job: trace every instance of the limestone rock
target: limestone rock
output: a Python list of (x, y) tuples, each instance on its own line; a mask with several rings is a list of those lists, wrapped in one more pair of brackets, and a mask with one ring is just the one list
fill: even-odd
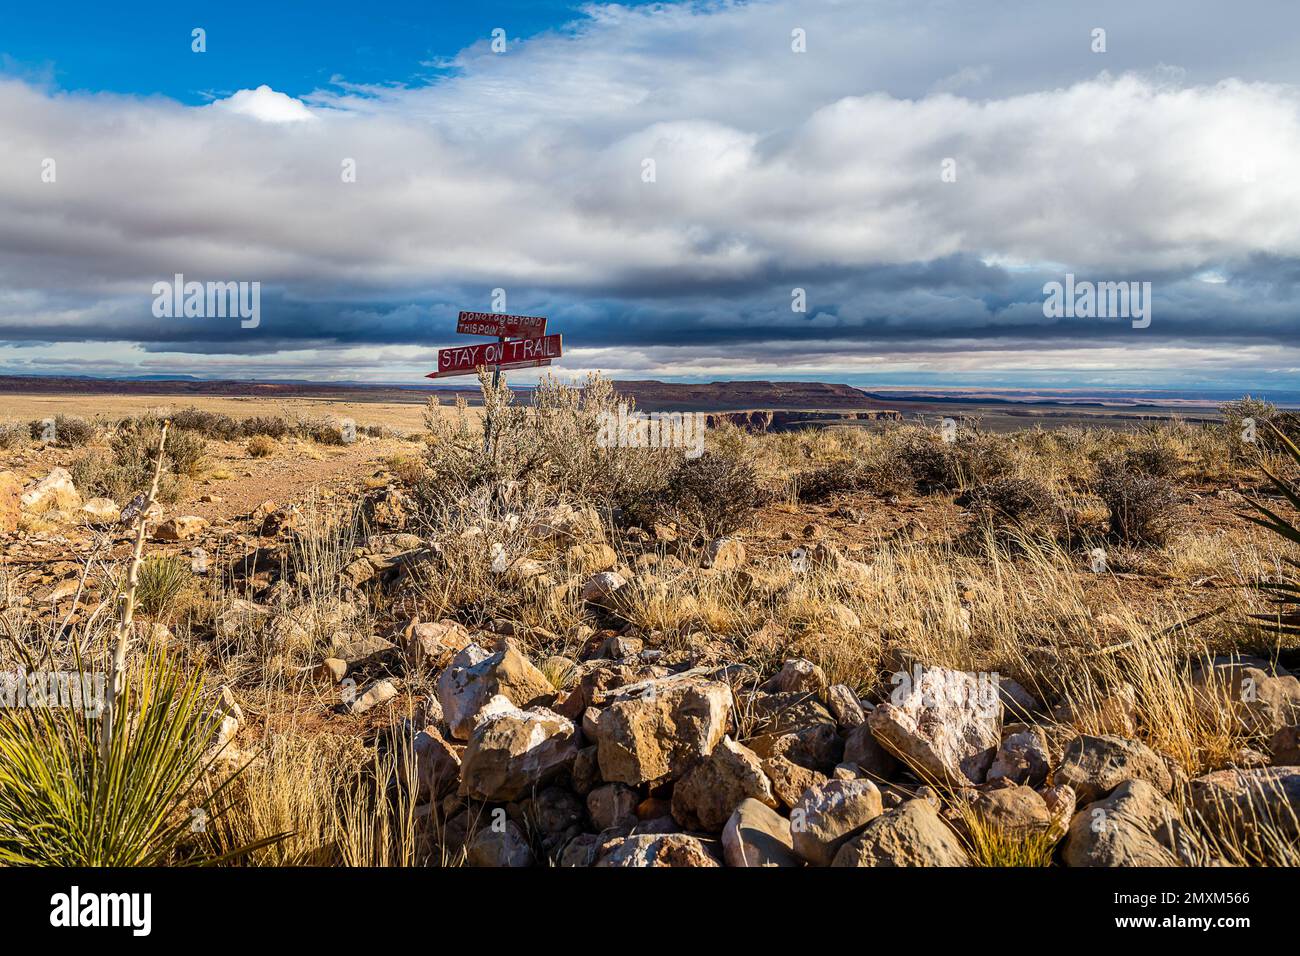
[(735, 570), (743, 567), (746, 561), (746, 551), (743, 544), (737, 537), (720, 537), (709, 542), (705, 550), (704, 563), (705, 567), (720, 571)]
[(957, 836), (944, 822), (930, 802), (923, 799), (912, 799), (871, 821), (861, 833), (844, 844), (835, 855), (832, 865), (838, 867), (945, 867), (970, 865), (969, 857)]
[(791, 828), (794, 851), (803, 859), (815, 866), (826, 866), (831, 863), (840, 847), (859, 833), (884, 811), (880, 791), (873, 782), (865, 780), (830, 780), (824, 784), (810, 788), (791, 811)]
[(799, 867), (803, 862), (794, 851), (790, 823), (768, 806), (757, 800), (748, 797), (738, 805), (723, 828), (721, 840), (725, 862), (732, 867)]
[(1074, 789), (1081, 804), (1091, 803), (1105, 796), (1125, 780), (1140, 779), (1154, 786), (1159, 793), (1168, 795), (1174, 782), (1165, 759), (1139, 741), (1109, 735), (1098, 737), (1083, 735), (1070, 742), (1066, 747), (1063, 760), (1052, 776), (1053, 783), (1069, 785)]
[(601, 867), (635, 868), (652, 867), (720, 867), (721, 863), (712, 845), (697, 837), (679, 833), (660, 834), (636, 834), (619, 840), (613, 848), (602, 855), (595, 865)]
[(439, 675), (437, 688), (446, 721), (453, 737), (464, 740), (469, 738), (479, 712), (493, 696), (501, 695), (517, 707), (524, 708), (549, 701), (554, 696), (554, 689), (543, 673), (532, 664), (513, 643), (508, 641), (504, 650), (491, 655), (472, 642), (457, 653), (448, 667)]
[(453, 744), (445, 739), (437, 727), (431, 725), (418, 732), (414, 739), (415, 769), (419, 792), (418, 799), (439, 799), (456, 790), (460, 779), (461, 759), (460, 754)]
[(617, 782), (596, 787), (587, 796), (586, 804), (589, 815), (595, 827), (601, 830), (617, 827), (634, 825), (637, 819), (636, 809), (640, 799), (638, 792), (633, 788)]
[(54, 467), (46, 477), (21, 494), (20, 503), (22, 509), (32, 512), (42, 512), (50, 510), (73, 512), (82, 506), (82, 498), (77, 490), (69, 472), (61, 467)]
[(606, 571), (595, 574), (584, 583), (580, 592), (580, 598), (583, 602), (595, 604), (604, 607), (613, 607), (616, 593), (628, 583), (622, 575), (615, 571)]
[(85, 521), (90, 525), (100, 527), (115, 524), (120, 520), (121, 513), (116, 503), (110, 498), (97, 497), (86, 501), (80, 509), (80, 513)]
[(1256, 846), (1268, 838), (1300, 839), (1300, 766), (1275, 766), (1262, 768), (1218, 771), (1190, 780), (1189, 794), (1192, 807), (1214, 832), (1230, 831), (1248, 845)]
[(398, 695), (397, 686), (390, 680), (381, 680), (369, 687), (352, 701), (349, 706), (349, 712), (355, 715), (361, 715), (390, 700)]
[(1176, 866), (1181, 862), (1177, 851), (1182, 833), (1176, 810), (1153, 786), (1141, 779), (1131, 779), (1120, 784), (1105, 798), (1089, 803), (1073, 817), (1062, 852), (1062, 858), (1066, 865), (1076, 867), (1137, 867)]
[(827, 778), (824, 774), (797, 764), (786, 757), (778, 755), (762, 759), (763, 770), (770, 782), (773, 794), (782, 806), (793, 808), (809, 788), (826, 782)]
[(1300, 724), (1294, 724), (1280, 729), (1271, 736), (1268, 747), (1272, 762), (1275, 766), (1300, 765)]
[(988, 782), (1005, 780), (1037, 787), (1046, 780), (1050, 767), (1050, 757), (1046, 736), (1041, 729), (1035, 727), (1028, 730), (1011, 734), (1004, 738), (987, 775)]
[(473, 836), (466, 848), (468, 865), (475, 867), (509, 867), (514, 868), (529, 867), (534, 864), (534, 855), (524, 833), (515, 822), (506, 819), (500, 828), (489, 826), (482, 827)]
[(989, 682), (974, 674), (940, 668), (918, 669), (913, 674), (900, 674), (890, 701), (876, 707), (867, 721), (877, 740), (912, 769), (936, 781), (958, 786), (969, 786), (983, 782), (1000, 744), (1001, 706)]
[(732, 696), (730, 686), (721, 682), (692, 679), (662, 678), (628, 686), (602, 713), (596, 728), (600, 773), (604, 780), (635, 785), (676, 779), (697, 760), (709, 754), (726, 733), (732, 710)]
[(778, 673), (762, 686), (762, 690), (771, 693), (782, 693), (805, 692), (819, 693), (827, 687), (827, 677), (819, 666), (802, 658), (786, 659)]
[(416, 663), (438, 669), (447, 667), (455, 655), (471, 643), (472, 639), (467, 629), (456, 621), (449, 619), (444, 619), (436, 622), (416, 622), (411, 625), (406, 640), (406, 651), (416, 659)]
[(866, 720), (850, 730), (845, 740), (843, 758), (845, 762), (853, 764), (870, 777), (882, 780), (890, 778), (897, 769), (897, 760), (876, 738)]
[(835, 719), (840, 730), (846, 733), (863, 724), (866, 719), (866, 715), (856, 695), (846, 685), (839, 684), (828, 687), (827, 696), (827, 701), (829, 709)]
[(1246, 734), (1272, 735), (1282, 728), (1300, 721), (1300, 680), (1283, 670), (1274, 670), (1265, 661), (1255, 658), (1217, 658), (1210, 667), (1197, 671), (1193, 676), (1198, 706), (1210, 711), (1228, 709)]
[(521, 710), (499, 694), (483, 709), (484, 717), (474, 728), (462, 757), (460, 794), (464, 796), (491, 802), (504, 802), (518, 799), (534, 789), (548, 784), (571, 766), (578, 752), (575, 730), (572, 722), (544, 708)]
[(154, 532), (154, 536), (157, 540), (176, 542), (193, 540), (199, 537), (208, 525), (208, 520), (198, 516), (189, 515), (172, 517), (158, 525)]
[(724, 736), (710, 754), (703, 757), (686, 771), (674, 786), (671, 807), (672, 817), (685, 829), (714, 833), (720, 831), (741, 801), (752, 798), (770, 807), (775, 807), (777, 803), (758, 757), (749, 749)]
[(1018, 785), (993, 789), (974, 793), (969, 802), (970, 810), (982, 820), (1005, 832), (1047, 831), (1052, 827), (1055, 816), (1042, 796), (1031, 787)]

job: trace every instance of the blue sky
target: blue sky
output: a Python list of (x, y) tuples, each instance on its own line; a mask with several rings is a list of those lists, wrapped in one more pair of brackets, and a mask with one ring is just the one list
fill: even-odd
[[(512, 37), (532, 36), (565, 24), (578, 15), (582, 4), (532, 0), (478, 4), (437, 0), (388, 0), (381, 7), (343, 0), (191, 3), (136, 0), (125, 5), (75, 1), (54, 4), (11, 4), (0, 16), (0, 51), (7, 56), (9, 70), (52, 80), (61, 90), (164, 95), (192, 105), (264, 84), (297, 97), (329, 84), (336, 75), (361, 84), (419, 82), (439, 75), (438, 63), (501, 27)], [(191, 53), (191, 30), (205, 28), (210, 39), (205, 57)]]
[[(438, 346), (453, 345), (457, 309), (488, 310), (501, 289), (509, 311), (546, 314), (566, 339), (561, 371), (659, 379), (796, 378), (857, 384), (1213, 388), (1261, 391), (1300, 389), (1300, 185), (1292, 170), (1300, 148), (1300, 12), (1283, 0), (1048, 3), (1025, 0), (767, 0), (646, 5), (395, 2), (376, 7), (329, 2), (8, 6), (0, 16), (0, 372), (418, 382)], [(1044, 286), (1069, 274), (1094, 282), (1151, 283), (1151, 321), (1044, 315)], [(186, 281), (259, 283), (259, 321), (251, 328), (225, 317), (156, 315), (154, 287), (180, 273)], [(206, 30), (206, 52), (190, 50), (194, 27)]]

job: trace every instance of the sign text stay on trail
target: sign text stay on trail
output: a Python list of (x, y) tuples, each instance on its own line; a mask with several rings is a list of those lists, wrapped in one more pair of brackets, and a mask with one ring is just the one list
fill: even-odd
[(547, 364), (553, 359), (561, 356), (562, 337), (559, 333), (535, 338), (508, 340), (503, 338), (494, 343), (484, 343), (441, 349), (438, 353), (438, 370), (426, 376), (433, 378), (473, 373), (479, 366), (507, 368), (530, 367)]
[[(458, 314), (457, 334), (494, 336), (498, 341), (438, 350), (438, 369), (425, 377), (437, 378), (476, 373), (479, 367), (493, 367), (492, 389), (499, 388), (501, 369), (547, 366), (562, 355), (562, 337), (558, 334), (546, 335), (546, 318), (541, 316), (524, 316), (462, 311)], [(493, 432), (492, 414), (489, 406), (484, 432), (485, 450), (490, 449)]]

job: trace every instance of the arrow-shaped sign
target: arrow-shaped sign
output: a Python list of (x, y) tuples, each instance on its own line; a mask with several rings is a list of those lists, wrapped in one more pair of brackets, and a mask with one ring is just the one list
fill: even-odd
[(559, 333), (535, 338), (442, 349), (438, 351), (438, 370), (425, 376), (435, 378), (472, 373), (480, 366), (499, 366), (503, 369), (549, 365), (551, 360), (562, 356), (562, 337)]

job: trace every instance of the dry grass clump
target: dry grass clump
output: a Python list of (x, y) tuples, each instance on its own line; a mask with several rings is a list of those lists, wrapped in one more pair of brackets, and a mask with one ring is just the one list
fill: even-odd
[[(256, 866), (319, 866), (339, 864), (341, 849), (340, 797), (371, 757), (356, 738), (338, 735), (289, 733), (269, 734), (251, 761), (227, 791), (216, 811), (209, 835), (216, 852), (224, 854), (237, 847), (267, 843), (245, 856), (245, 863)], [(219, 781), (211, 778), (207, 784), (214, 787)]]
[(981, 867), (1047, 867), (1052, 865), (1055, 848), (1064, 834), (1052, 828), (1010, 828), (987, 818), (963, 802), (960, 807), (962, 825), (960, 831), (974, 865)]
[(259, 458), (270, 457), (274, 455), (278, 449), (278, 443), (273, 439), (265, 435), (259, 435), (250, 439), (246, 445), (246, 450), (250, 457)]
[(137, 605), (142, 613), (154, 617), (166, 616), (172, 617), (179, 613), (179, 607), (182, 597), (193, 587), (193, 577), (188, 560), (183, 557), (152, 555), (145, 558), (140, 567), (137, 586)]
[(399, 483), (411, 488), (418, 487), (427, 477), (427, 466), (423, 460), (417, 456), (403, 454), (389, 457), (385, 463), (387, 469)]

